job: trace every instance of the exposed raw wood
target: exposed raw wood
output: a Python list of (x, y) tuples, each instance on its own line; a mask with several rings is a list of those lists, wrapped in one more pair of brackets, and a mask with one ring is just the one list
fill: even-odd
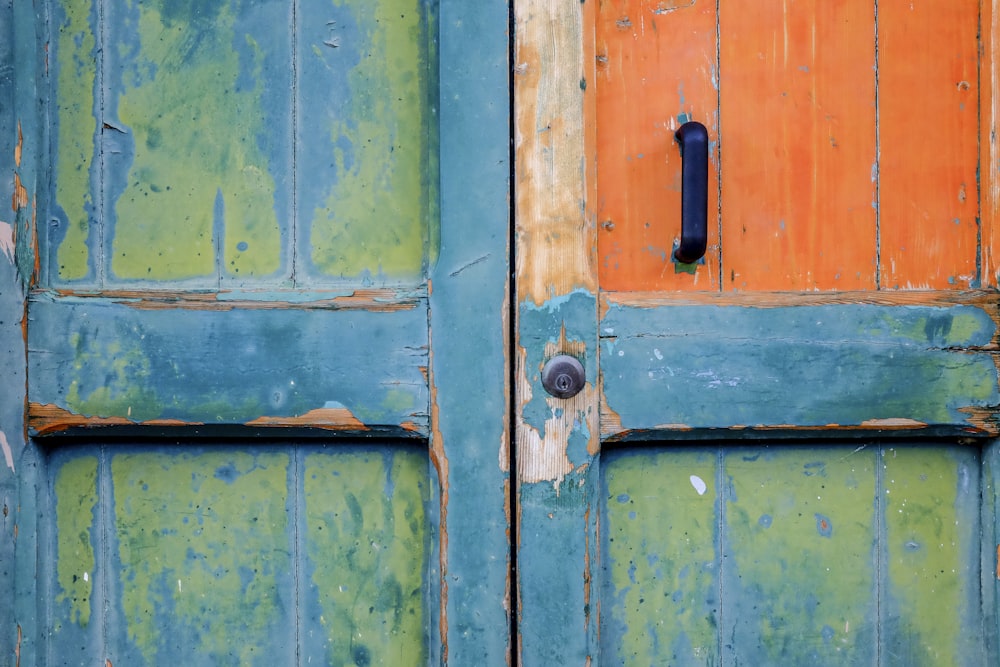
[(584, 138), (586, 69), (584, 65), (584, 40), (592, 40), (592, 35), (584, 32), (583, 14), (590, 8), (576, 0), (531, 0), (515, 4), (515, 49), (514, 80), (517, 109), (515, 116), (517, 241), (515, 250), (518, 282), (518, 302), (530, 301), (538, 306), (553, 296), (565, 295), (579, 288), (594, 290), (596, 283), (590, 239), (594, 222), (585, 215), (587, 204), (584, 176), (587, 171)]
[(979, 71), (980, 95), (980, 128), (979, 147), (982, 241), (981, 256), (981, 275), (983, 287), (998, 287), (1000, 267), (1000, 140), (997, 133), (1000, 128), (1000, 3), (996, 0), (984, 0), (981, 4), (980, 27), (980, 43), (981, 51)]
[(210, 310), (216, 311), (268, 309), (357, 309), (381, 312), (404, 310), (418, 307), (425, 302), (426, 292), (421, 290), (366, 289), (347, 288), (341, 291), (314, 291), (292, 290), (256, 291), (250, 290), (236, 292), (228, 290), (212, 291), (179, 291), (175, 289), (117, 290), (34, 290), (33, 298), (48, 298), (55, 296), (66, 299), (91, 299), (100, 298), (137, 309), (148, 310), (173, 309)]

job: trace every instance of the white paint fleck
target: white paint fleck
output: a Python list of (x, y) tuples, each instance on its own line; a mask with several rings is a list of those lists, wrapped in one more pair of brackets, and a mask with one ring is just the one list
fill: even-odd
[(707, 490), (707, 485), (703, 479), (696, 475), (691, 475), (689, 478), (692, 485), (699, 495), (704, 495)]
[(657, 360), (663, 360), (663, 356), (661, 352), (658, 349), (654, 348), (653, 353)]
[(625, 353), (624, 352), (623, 350), (619, 350), (618, 353), (618, 355), (619, 357), (623, 357)]
[(89, 582), (89, 574), (88, 572), (84, 572), (82, 576), (84, 581), (87, 582)]
[(178, 591), (181, 592), (182, 592), (182, 583), (181, 579), (178, 579), (177, 581)]
[(15, 256), (15, 247), (13, 227), (10, 223), (0, 221), (0, 249), (12, 264)]
[(4, 432), (0, 430), (0, 450), (2, 450), (6, 464), (12, 472), (16, 472), (11, 448)]

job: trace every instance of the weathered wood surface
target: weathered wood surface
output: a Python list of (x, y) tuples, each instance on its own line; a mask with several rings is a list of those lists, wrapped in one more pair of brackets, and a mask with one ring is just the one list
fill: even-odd
[(979, 604), (980, 576), (995, 580), (994, 557), (981, 563), (981, 555), (995, 548), (990, 537), (981, 547), (980, 448), (927, 446), (904, 441), (886, 445), (866, 440), (828, 447), (775, 445), (682, 448), (661, 447), (608, 454), (602, 464), (602, 658), (622, 664), (875, 664), (988, 665), (986, 635), (995, 633)]
[[(260, 664), (353, 663), (503, 664), (510, 655), (508, 373), (509, 85), (508, 4), (393, 0), (369, 3), (266, 1), (257, 3), (60, 3), (3, 9), (17, 56), (5, 53), (0, 74), (17, 76), (9, 91), (20, 102), (2, 122), (4, 149), (22, 124), (27, 138), (15, 150), (19, 188), (13, 191), (20, 275), (37, 279), (23, 330), (21, 292), (3, 290), (2, 331), (17, 335), (2, 361), (20, 381), (3, 407), (17, 478), (0, 476), (14, 519), (3, 521), (18, 573), (5, 569), (2, 581), (18, 632), (5, 621), (0, 646), (28, 666), (84, 645), (98, 662), (228, 661), (237, 654)], [(364, 527), (353, 542), (319, 534), (343, 520), (326, 511), (344, 499), (328, 481), (327, 454), (351, 456), (347, 435), (410, 438), (381, 444), (372, 465), (406, 458), (411, 502), (394, 475), (340, 471), (374, 500), (362, 509), (396, 524), (377, 535)], [(222, 510), (210, 517), (222, 542), (181, 530), (169, 508), (217, 492)], [(365, 550), (382, 558), (395, 549), (392, 566), (420, 599), (402, 606), (356, 555)], [(176, 605), (174, 568), (204, 582), (217, 578), (221, 588), (197, 606)], [(166, 526), (151, 542), (173, 562), (113, 552), (115, 541), (151, 533), (157, 520)], [(31, 340), (31, 423), (52, 449), (24, 443), (25, 336)], [(239, 474), (185, 487), (205, 451)], [(76, 564), (93, 551), (90, 585), (100, 605), (85, 624)], [(258, 534), (241, 510), (267, 498), (273, 525)], [(127, 455), (93, 439), (169, 440), (155, 452), (147, 440)], [(129, 475), (154, 468), (172, 487), (150, 492)], [(262, 435), (275, 445), (291, 433), (310, 436), (309, 445), (256, 448)], [(232, 601), (245, 595), (260, 603), (245, 615)], [(347, 606), (333, 601), (367, 586), (372, 589)], [(335, 385), (352, 406), (317, 389)], [(126, 580), (111, 575), (127, 562), (126, 572), (145, 574)], [(302, 574), (298, 579), (278, 566), (283, 558)], [(333, 581), (348, 576), (358, 580), (342, 591)], [(188, 537), (199, 544), (190, 554), (178, 546)], [(57, 515), (80, 525), (51, 526)], [(295, 527), (284, 509), (300, 508)]]
[[(587, 498), (596, 483), (598, 438), (597, 413), (596, 259), (594, 250), (593, 167), (587, 160), (585, 148), (593, 139), (584, 106), (591, 103), (593, 74), (593, 4), (571, 0), (530, 0), (514, 4), (515, 170), (516, 290), (515, 378), (517, 505), (516, 543), (519, 564), (515, 591), (517, 603), (517, 647), (520, 664), (582, 664), (596, 658), (597, 598), (591, 585), (596, 523)], [(543, 363), (560, 352), (578, 357), (586, 369), (586, 387), (574, 398), (566, 400), (550, 397), (539, 382)]]
[[(863, 2), (728, 3), (717, 8), (701, 3), (635, 1), (600, 2), (597, 26), (596, 129), (598, 264), (603, 290), (762, 290), (967, 289), (996, 284), (993, 250), (997, 198), (994, 15), (991, 3), (963, 0), (942, 13), (928, 6)], [(706, 264), (686, 268), (670, 260), (679, 229), (680, 159), (672, 131), (687, 118), (707, 124), (713, 143), (710, 187), (710, 241)]]
[[(301, 286), (347, 279), (381, 284), (422, 282), (437, 237), (436, 22), (431, 4), (417, 0), (386, 0), (376, 3), (330, 3), (275, 0), (235, 5), (223, 2), (179, 3), (166, 1), (136, 4), (52, 2), (50, 22), (54, 171), (41, 241), (42, 277), (44, 285), (181, 285), (199, 287), (283, 284)], [(274, 25), (295, 28), (275, 33)]]
[(427, 661), (431, 624), (426, 622), (437, 579), (429, 568), (432, 540), (426, 516), (436, 495), (426, 476), (426, 456), (416, 447), (393, 451), (385, 447), (302, 445), (287, 442), (276, 448), (244, 441), (237, 447), (204, 447), (192, 442), (156, 447), (126, 444), (59, 449), (47, 461), (44, 513), (51, 518), (41, 589), (49, 601), (51, 635), (45, 645), (48, 665), (71, 656), (81, 663), (156, 665), (167, 663), (264, 665), (289, 664), (415, 664)]
[(110, 419), (136, 423), (169, 421), (197, 424), (295, 424), (364, 431), (428, 434), (428, 419), (426, 299), (415, 299), (402, 309), (378, 313), (367, 309), (289, 308), (278, 302), (255, 308), (145, 308), (142, 303), (114, 302), (101, 298), (48, 298), (44, 293), (31, 301), (29, 326), (31, 425), (39, 434), (72, 426), (100, 425)]
[(996, 308), (990, 296), (980, 305), (904, 306), (864, 304), (824, 304), (796, 305), (791, 297), (763, 306), (746, 303), (684, 305), (660, 302), (658, 307), (609, 303), (601, 321), (602, 435), (613, 439), (675, 437), (677, 433), (702, 429), (901, 428), (943, 430), (958, 434), (995, 435), (999, 431), (994, 415), (1000, 400), (996, 361), (997, 339)]

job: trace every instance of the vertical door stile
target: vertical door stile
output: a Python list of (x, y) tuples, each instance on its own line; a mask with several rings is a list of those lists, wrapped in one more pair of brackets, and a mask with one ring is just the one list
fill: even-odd
[[(527, 0), (515, 3), (515, 160), (516, 298), (515, 379), (516, 441), (518, 574), (517, 578), (518, 644), (521, 664), (583, 664), (595, 659), (598, 604), (596, 583), (597, 549), (596, 523), (598, 428), (597, 288), (593, 206), (594, 166), (590, 162), (593, 128), (586, 129), (594, 82), (593, 28), (596, 2)], [(560, 353), (576, 357), (585, 367), (586, 383), (581, 392), (565, 400), (548, 395), (541, 384), (541, 370), (547, 361)]]
[(508, 39), (508, 3), (441, 0), (440, 13), (441, 248), (430, 274), (430, 455), (440, 489), (438, 526), (440, 609), (433, 609), (432, 665), (494, 665), (509, 662), (513, 639), (510, 635), (512, 607), (508, 589), (511, 552), (509, 504), (510, 483), (509, 456), (508, 318), (510, 146), (509, 142), (510, 78)]

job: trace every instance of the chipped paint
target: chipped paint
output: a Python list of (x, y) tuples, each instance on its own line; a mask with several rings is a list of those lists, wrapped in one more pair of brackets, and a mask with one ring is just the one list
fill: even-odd
[(5, 463), (12, 472), (16, 472), (13, 457), (12, 450), (6, 435), (3, 431), (0, 431), (0, 451), (2, 451)]
[(324, 429), (364, 431), (369, 429), (345, 407), (326, 407), (315, 409), (294, 417), (259, 417), (246, 423), (249, 426), (271, 426), (275, 427), (306, 426)]
[(14, 227), (9, 223), (0, 221), (0, 252), (13, 264), (15, 260), (15, 250)]

